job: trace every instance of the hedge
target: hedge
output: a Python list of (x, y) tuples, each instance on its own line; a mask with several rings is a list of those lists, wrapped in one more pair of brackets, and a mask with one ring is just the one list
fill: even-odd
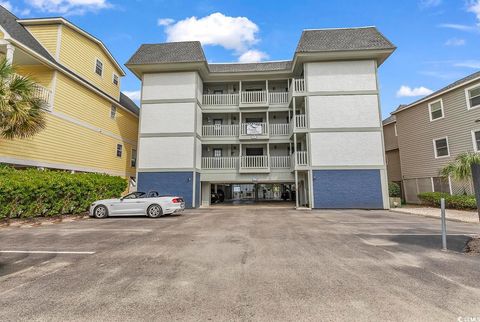
[(422, 202), (422, 203), (429, 206), (440, 207), (441, 198), (445, 198), (446, 208), (452, 209), (467, 210), (477, 210), (476, 200), (475, 196), (469, 195), (451, 195), (446, 193), (434, 192), (427, 192), (417, 195)]
[(34, 169), (18, 170), (6, 167), (0, 167), (0, 219), (11, 218), (30, 218), (42, 216), (51, 216), (67, 214), (77, 214), (87, 211), (90, 204), (96, 200), (118, 197), (126, 190), (128, 184), (125, 178), (93, 173), (77, 173), (73, 174), (68, 172), (41, 170)]
[(389, 197), (396, 198), (400, 198), (401, 196), (401, 191), (400, 187), (397, 183), (391, 182), (390, 181), (388, 188), (389, 186)]

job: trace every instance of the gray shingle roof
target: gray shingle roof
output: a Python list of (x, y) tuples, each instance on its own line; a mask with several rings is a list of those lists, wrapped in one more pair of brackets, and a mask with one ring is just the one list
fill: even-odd
[(337, 51), (360, 50), (387, 49), (392, 50), (397, 48), (374, 27), (365, 27), (363, 28), (327, 29), (311, 30), (304, 30), (296, 50), (296, 53), (312, 52), (326, 52)]
[(384, 120), (383, 120), (382, 124), (385, 125), (392, 123), (396, 121), (396, 117), (393, 115), (390, 116)]
[(125, 94), (121, 92), (120, 95), (120, 104), (126, 108), (130, 111), (137, 115), (139, 115), (139, 107), (127, 96)]
[(413, 103), (406, 105), (401, 105), (396, 109), (394, 113), (398, 112), (413, 106), (417, 104), (422, 101), (426, 100), (439, 94), (447, 91), (457, 86), (459, 86), (470, 81), (480, 77), (480, 71), (478, 71), (461, 79), (450, 84), (433, 93), (418, 100), (413, 102)]
[(52, 62), (55, 62), (55, 60), (43, 46), (22, 26), (17, 21), (18, 18), (2, 6), (0, 6), (0, 24), (11, 37), (20, 42), (34, 51)]
[(143, 44), (134, 54), (127, 63), (127, 65), (146, 64), (167, 63), (190, 62), (207, 62), (200, 42), (196, 41), (187, 41), (185, 42), (177, 42), (154, 44)]
[(292, 65), (292, 61), (280, 61), (276, 62), (272, 62), (252, 63), (244, 63), (222, 64), (210, 64), (208, 65), (210, 72), (215, 73), (241, 72), (252, 72), (275, 71), (286, 71), (291, 69)]

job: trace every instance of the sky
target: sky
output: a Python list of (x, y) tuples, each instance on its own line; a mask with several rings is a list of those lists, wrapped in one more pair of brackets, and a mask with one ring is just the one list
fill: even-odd
[[(383, 118), (399, 105), (412, 102), (456, 80), (480, 70), (480, 0), (335, 0), (257, 1), (170, 0), (0, 0), (0, 4), (5, 6), (20, 18), (62, 16), (103, 41), (122, 66), (142, 43), (158, 43), (168, 41), (201, 40), (209, 62), (247, 62), (292, 59), (298, 41), (303, 29), (375, 26), (399, 48), (379, 69)], [(127, 75), (122, 81), (122, 90), (137, 101), (139, 97), (140, 81), (125, 68)]]

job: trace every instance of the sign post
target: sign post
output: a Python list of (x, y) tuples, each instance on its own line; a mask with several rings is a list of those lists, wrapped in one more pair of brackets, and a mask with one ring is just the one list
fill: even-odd
[(471, 167), (472, 176), (477, 206), (477, 213), (478, 211), (479, 220), (480, 222), (480, 164), (472, 164)]
[(445, 198), (442, 198), (441, 201), (441, 217), (442, 237), (442, 251), (447, 251), (447, 240), (446, 221), (445, 201)]

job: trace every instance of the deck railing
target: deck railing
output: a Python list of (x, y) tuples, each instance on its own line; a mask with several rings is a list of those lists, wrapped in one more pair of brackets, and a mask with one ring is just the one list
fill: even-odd
[(268, 156), (264, 155), (260, 156), (242, 156), (241, 159), (241, 165), (240, 163), (241, 168), (250, 168), (248, 169), (257, 168), (267, 168), (269, 167)]
[(287, 104), (289, 99), (289, 97), (288, 92), (269, 92), (269, 104), (273, 104), (271, 105), (278, 104)]
[(239, 96), (238, 92), (233, 94), (203, 94), (202, 104), (205, 105), (218, 105), (231, 106), (235, 106), (239, 104)]
[(273, 135), (289, 135), (289, 129), (290, 125), (287, 123), (283, 124), (270, 124), (270, 134)]
[(290, 168), (291, 164), (291, 160), (290, 156), (271, 156), (270, 159), (271, 164), (271, 168)]
[(241, 103), (244, 104), (258, 104), (262, 103), (266, 104), (267, 102), (267, 91), (245, 91), (241, 93)]
[(268, 134), (268, 130), (267, 123), (263, 122), (259, 123), (242, 123), (241, 126), (240, 134), (243, 135), (249, 135), (253, 136), (266, 135)]
[(299, 128), (303, 129), (307, 127), (306, 122), (306, 115), (304, 114), (298, 114), (300, 115), (296, 115), (296, 127)]
[(48, 106), (50, 106), (51, 100), (51, 91), (48, 89), (40, 85), (36, 84), (35, 86), (34, 84), (34, 94), (36, 98), (40, 99), (45, 102)]
[(307, 166), (308, 164), (308, 156), (307, 151), (297, 151), (297, 165), (302, 166)]
[(237, 169), (238, 167), (238, 157), (203, 157), (202, 160), (202, 169)]
[(237, 137), (239, 133), (239, 127), (238, 123), (233, 125), (203, 125), (202, 128), (202, 136), (207, 137)]
[(302, 93), (305, 92), (305, 80), (303, 79), (294, 79), (293, 81), (294, 87), (294, 91), (298, 93)]

